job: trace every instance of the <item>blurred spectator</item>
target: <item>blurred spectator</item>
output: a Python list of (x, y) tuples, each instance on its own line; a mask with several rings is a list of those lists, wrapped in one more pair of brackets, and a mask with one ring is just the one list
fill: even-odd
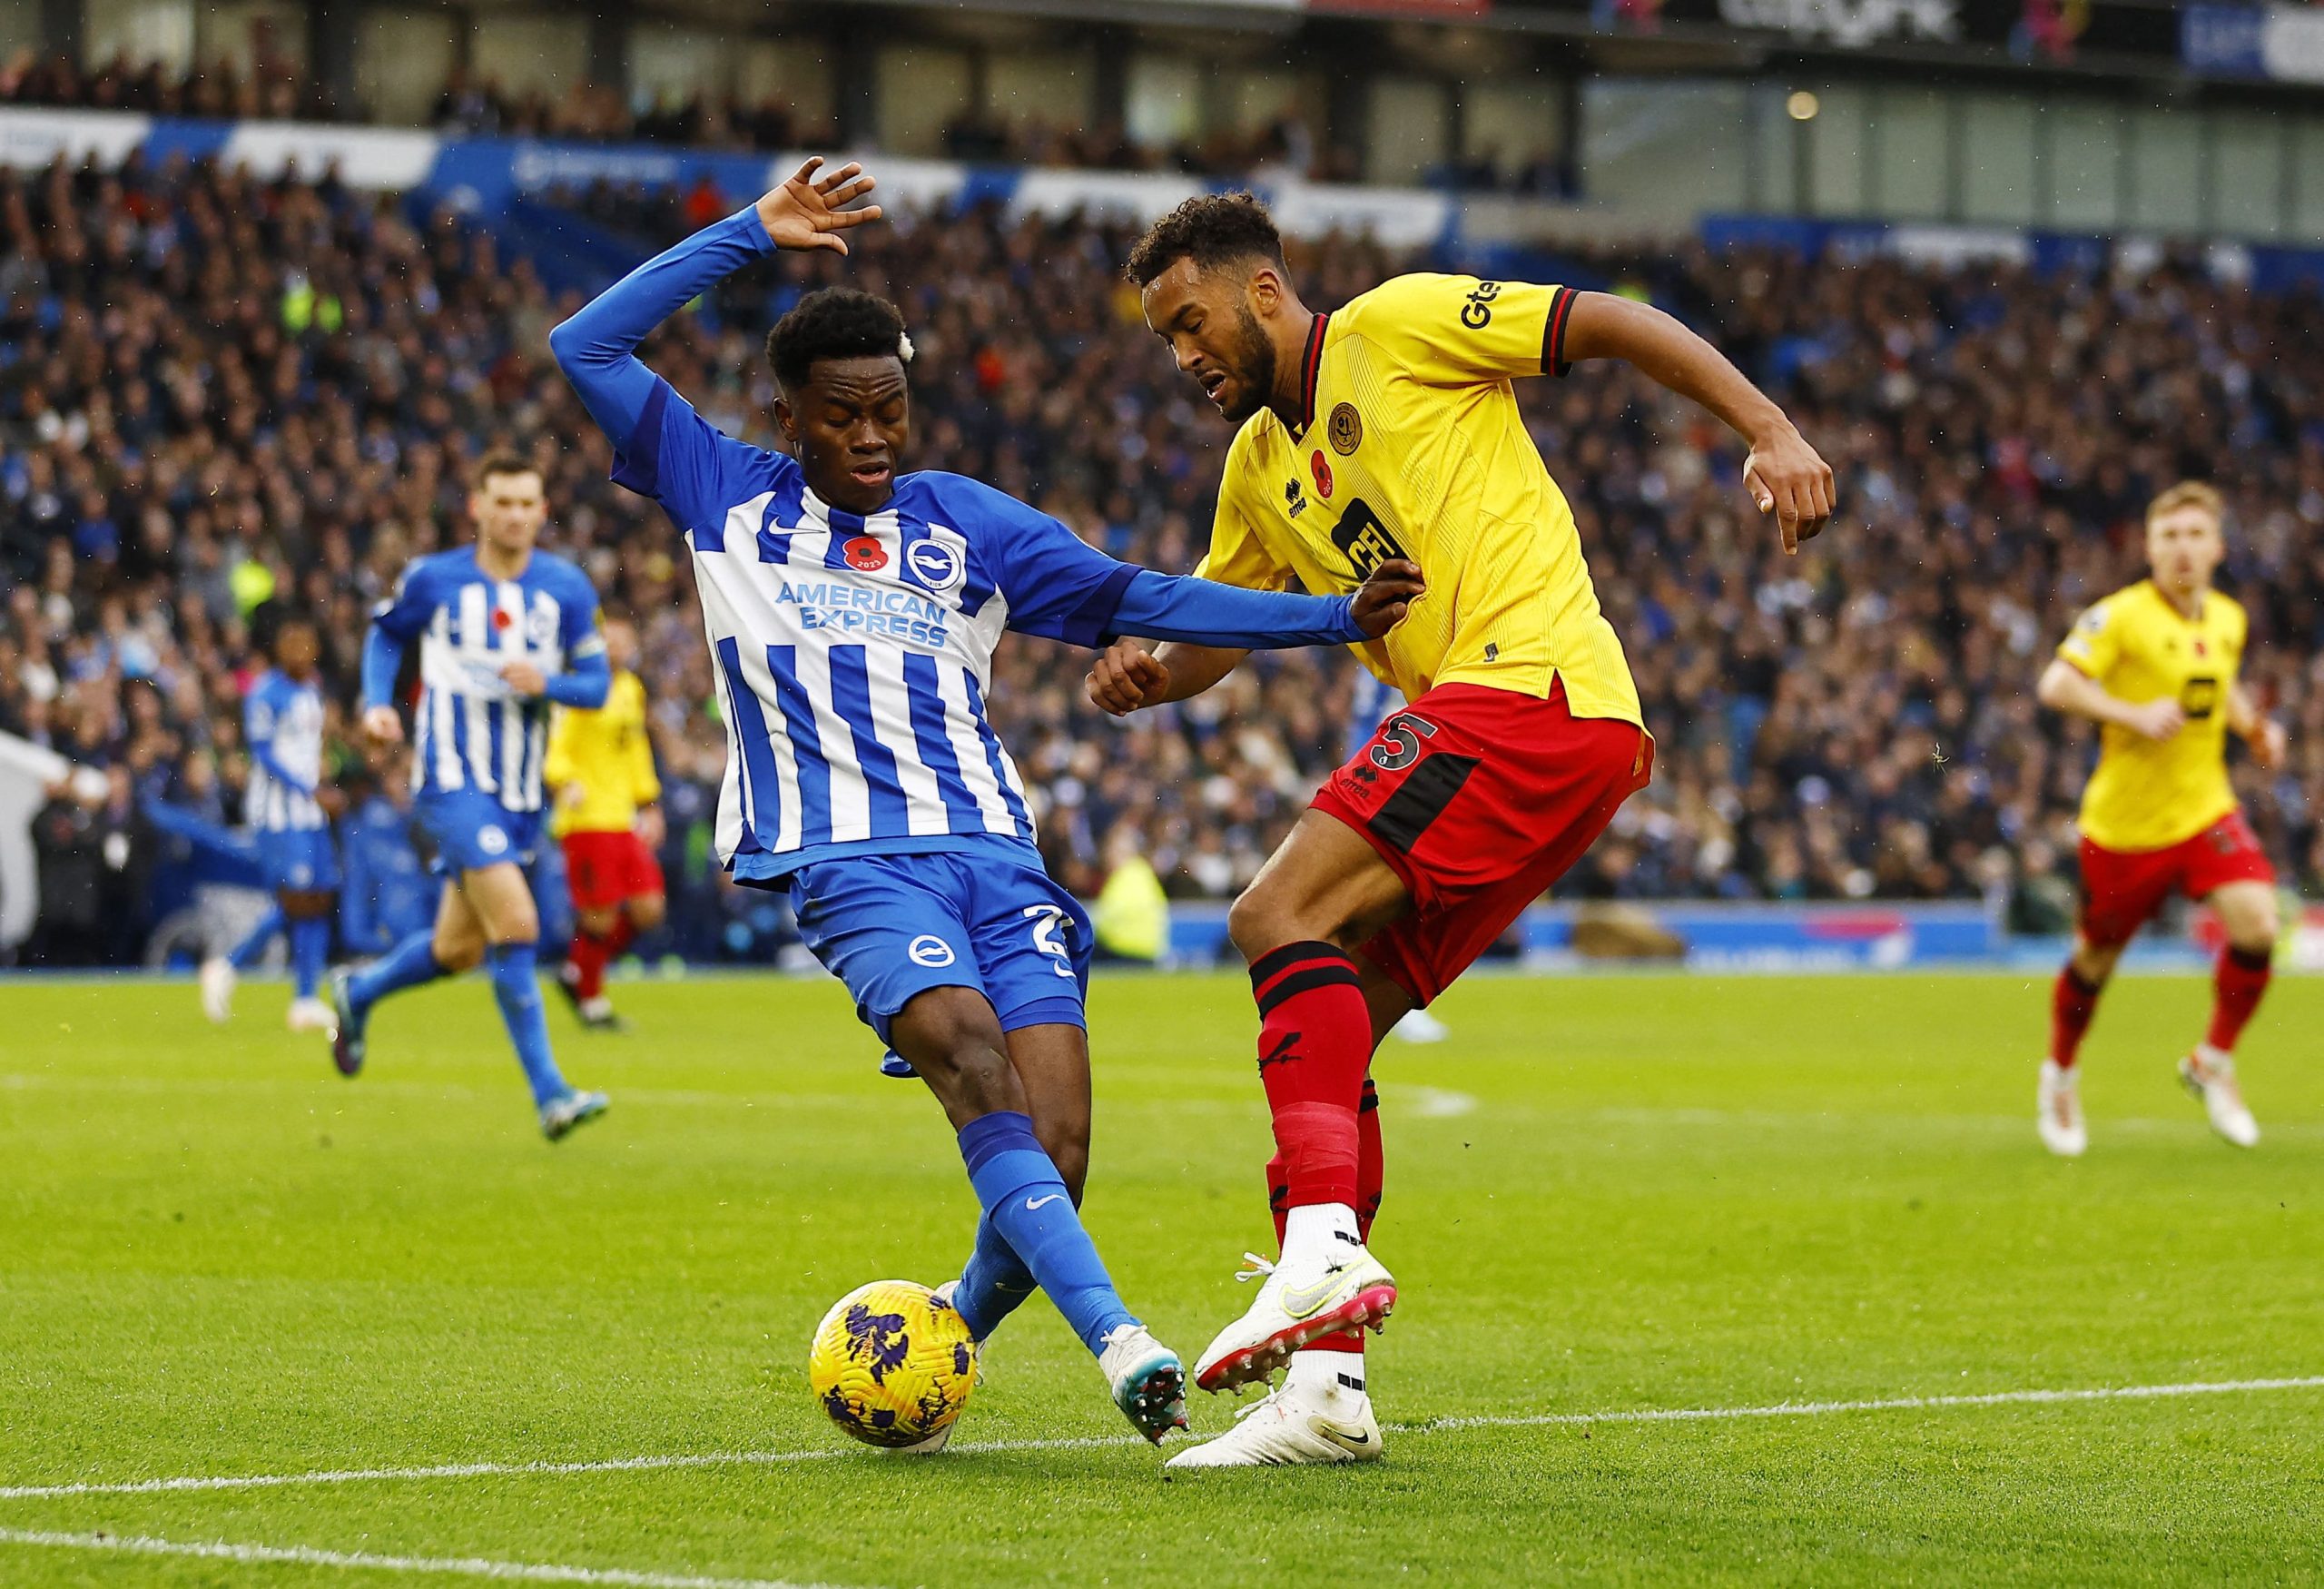
[[(2253, 615), (2248, 684), (2293, 729), (2293, 766), (2272, 779), (2239, 765), (2238, 785), (2271, 854), (2312, 886), (2324, 862), (2324, 351), (2314, 294), (2261, 295), (2173, 258), (2138, 276), (1689, 251), (1571, 261), (1574, 279), (1619, 281), (1685, 315), (1779, 393), (1840, 472), (1842, 518), (1797, 558), (1784, 558), (1738, 489), (1740, 450), (1713, 422), (1614, 366), (1520, 386), (1533, 436), (1571, 498), (1607, 612), (1624, 638), (1658, 745), (1659, 775), (1573, 881), (1596, 898), (1984, 898), (1996, 848), (2021, 857), (2011, 897), (2036, 903), (2063, 887), (2089, 731), (2034, 709), (2030, 681), (2082, 606), (2140, 575), (2139, 518), (2148, 494), (2185, 472), (2215, 473), (2230, 497), (2229, 581)], [(64, 166), (0, 177), (0, 725), (185, 804), (232, 816), (248, 775), (239, 723), (252, 607), (270, 597), (322, 619), (335, 770), (392, 777), (346, 738), (365, 614), (410, 558), (462, 541), (465, 463), (489, 445), (522, 445), (547, 471), (554, 548), (580, 560), (613, 607), (638, 619), (670, 831), (665, 853), (675, 947), (697, 958), (763, 959), (786, 933), (779, 900), (730, 886), (709, 857), (724, 738), (683, 544), (653, 506), (608, 484), (611, 453), (546, 356), (546, 332), (569, 309), (475, 224), (322, 183), (261, 182), (209, 165), (132, 164), (114, 173)], [(1227, 429), (1169, 366), (1118, 275), (1128, 229), (975, 210), (934, 220), (909, 210), (857, 236), (852, 258), (771, 258), (655, 336), (644, 354), (720, 426), (771, 444), (763, 331), (806, 290), (842, 280), (897, 299), (918, 344), (912, 464), (975, 475), (1040, 506), (1115, 556), (1184, 571), (1202, 556)], [(1248, 880), (1342, 752), (1354, 666), (1344, 652), (1265, 654), (1209, 695), (1118, 725), (1085, 705), (1078, 655), (1019, 637), (1002, 648), (989, 699), (1032, 792), (1049, 864), (1086, 897), (1109, 876), (1108, 837), (1128, 831), (1172, 898), (1224, 897)], [(1294, 251), (1302, 286), (1328, 306), (1421, 262), (1344, 240)], [(652, 247), (682, 232), (685, 194), (594, 189), (569, 201)], [(282, 312), (307, 288), (335, 312)]]

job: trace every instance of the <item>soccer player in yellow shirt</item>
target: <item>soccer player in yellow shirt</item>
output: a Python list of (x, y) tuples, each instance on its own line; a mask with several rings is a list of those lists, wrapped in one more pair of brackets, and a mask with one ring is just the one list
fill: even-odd
[(2073, 952), (2053, 987), (2052, 1048), (2040, 1071), (2037, 1118), (2041, 1140), (2055, 1154), (2076, 1157), (2087, 1147), (2074, 1062), (2101, 992), (2130, 938), (2175, 892), (2211, 902), (2228, 939), (2216, 968), (2213, 1010), (2206, 1036), (2179, 1065), (2182, 1083), (2203, 1102), (2212, 1127), (2230, 1142), (2250, 1148), (2260, 1135), (2236, 1080), (2231, 1051), (2266, 990), (2279, 926), (2273, 872), (2233, 794), (2224, 761), (2229, 733), (2242, 736), (2262, 768), (2282, 765), (2286, 731), (2261, 716), (2237, 679), (2249, 625), (2242, 607), (2210, 585), (2224, 553), (2221, 498), (2210, 485), (2185, 481), (2159, 495), (2147, 510), (2146, 545), (2152, 577), (2107, 597), (2082, 615), (2038, 683), (2042, 703), (2101, 724), (2101, 758), (2084, 791), (2080, 814), (2083, 905)]
[[(1426, 586), (1401, 626), (1356, 649), (1364, 665), (1408, 701), (1334, 777), (1230, 913), (1230, 935), (1249, 963), (1260, 1017), (1259, 1065), (1278, 1147), (1267, 1178), (1283, 1250), (1248, 1313), (1220, 1334), (1197, 1366), (1197, 1383), (1213, 1390), (1264, 1379), (1289, 1360), (1285, 1386), (1221, 1438), (1175, 1457), (1171, 1467), (1362, 1460), (1380, 1452), (1355, 1327), (1382, 1319), (1396, 1299), (1393, 1278), (1365, 1247), (1384, 1170), (1369, 1065), (1376, 1043), (1407, 1012), (1428, 1004), (1580, 856), (1650, 772), (1652, 747), (1620, 641), (1600, 609), (1571, 512), (1529, 436), (1511, 383), (1597, 358), (1619, 358), (1726, 420), (1749, 445), (1742, 479), (1791, 551), (1831, 514), (1832, 473), (1783, 413), (1709, 344), (1660, 311), (1605, 294), (1441, 274), (1399, 277), (1325, 315), (1297, 299), (1272, 218), (1244, 193), (1191, 199), (1151, 230), (1128, 261), (1148, 324), (1237, 431), (1226, 460), (1206, 576), (1249, 587), (1351, 592), (1377, 568), (1415, 565)], [(1118, 645), (1090, 675), (1092, 700), (1118, 714), (1198, 694), (1238, 665), (1242, 651), (1167, 643), (1156, 653)]]
[(622, 1026), (604, 989), (604, 972), (636, 936), (660, 923), (665, 909), (665, 879), (655, 853), (663, 839), (658, 783), (647, 725), (645, 691), (634, 667), (638, 653), (637, 631), (625, 618), (607, 617), (601, 626), (614, 679), (604, 707), (593, 711), (559, 707), (553, 716), (543, 775), (556, 793), (551, 827), (565, 851), (576, 928), (558, 983), (586, 1027), (617, 1031)]

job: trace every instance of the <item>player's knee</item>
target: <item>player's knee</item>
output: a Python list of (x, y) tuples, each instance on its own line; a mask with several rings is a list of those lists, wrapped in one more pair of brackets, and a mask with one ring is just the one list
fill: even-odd
[(992, 1041), (965, 1031), (942, 1046), (934, 1062), (914, 1061), (955, 1119), (963, 1120), (1024, 1107), (1013, 1069), (995, 1033)]
[(1253, 962), (1284, 944), (1298, 941), (1302, 935), (1271, 889), (1262, 883), (1246, 889), (1230, 906), (1227, 922), (1228, 936), (1246, 962)]
[(662, 923), (666, 911), (665, 895), (656, 894), (639, 897), (629, 903), (630, 924), (638, 932), (647, 932)]
[(468, 935), (448, 938), (440, 934), (431, 943), (431, 952), (438, 964), (450, 974), (460, 974), (475, 969), (484, 959), (484, 944), (479, 938)]

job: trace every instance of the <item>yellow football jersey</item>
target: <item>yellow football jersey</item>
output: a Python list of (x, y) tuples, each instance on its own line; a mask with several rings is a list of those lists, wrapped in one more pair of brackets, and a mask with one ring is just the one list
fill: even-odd
[(1265, 409), (1243, 424), (1226, 458), (1211, 547), (1197, 573), (1240, 587), (1285, 589), (1295, 580), (1313, 594), (1354, 592), (1380, 561), (1404, 557), (1421, 567), (1429, 589), (1386, 638), (1354, 647), (1373, 673), (1413, 698), (1441, 684), (1467, 683), (1544, 697), (1561, 677), (1573, 715), (1643, 725), (1639, 697), (1619, 639), (1600, 608), (1570, 508), (1525, 429), (1511, 379), (1562, 370), (1561, 350), (1571, 289), (1418, 273), (1393, 279), (1315, 322), (1302, 365), (1305, 418), (1295, 430)]
[[(551, 818), (551, 834), (629, 832), (635, 825), (638, 806), (657, 801), (660, 792), (647, 729), (645, 688), (634, 671), (616, 671), (605, 706), (592, 711), (558, 706), (553, 711), (543, 779), (559, 793)], [(581, 794), (574, 804), (564, 797), (567, 785), (577, 785)]]
[(2133, 852), (2165, 848), (2198, 834), (2238, 807), (2225, 765), (2229, 707), (2248, 633), (2248, 617), (2240, 604), (2215, 590), (2205, 594), (2199, 617), (2190, 621), (2148, 580), (2109, 596), (2087, 609), (2056, 653), (2117, 698), (2137, 704), (2168, 696), (2179, 701), (2188, 720), (2178, 735), (2159, 744), (2115, 725), (2102, 725), (2100, 759), (2083, 794), (2078, 824), (2084, 837), (2106, 849)]

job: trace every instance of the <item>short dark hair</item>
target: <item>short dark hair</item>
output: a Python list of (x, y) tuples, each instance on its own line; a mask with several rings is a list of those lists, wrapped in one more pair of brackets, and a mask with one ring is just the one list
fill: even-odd
[(541, 466), (513, 451), (501, 450), (487, 454), (473, 469), (470, 475), (471, 489), (483, 492), (489, 479), (523, 474), (533, 474), (546, 479), (546, 474)]
[(812, 366), (819, 360), (886, 356), (901, 358), (905, 327), (901, 311), (891, 301), (854, 288), (827, 288), (807, 294), (776, 322), (767, 338), (766, 353), (779, 384), (787, 390), (803, 385), (812, 378)]
[(1200, 270), (1246, 262), (1268, 263), (1287, 271), (1279, 230), (1259, 198), (1246, 191), (1199, 195), (1187, 200), (1152, 226), (1128, 254), (1124, 270), (1129, 280), (1142, 290), (1182, 259), (1191, 259)]

